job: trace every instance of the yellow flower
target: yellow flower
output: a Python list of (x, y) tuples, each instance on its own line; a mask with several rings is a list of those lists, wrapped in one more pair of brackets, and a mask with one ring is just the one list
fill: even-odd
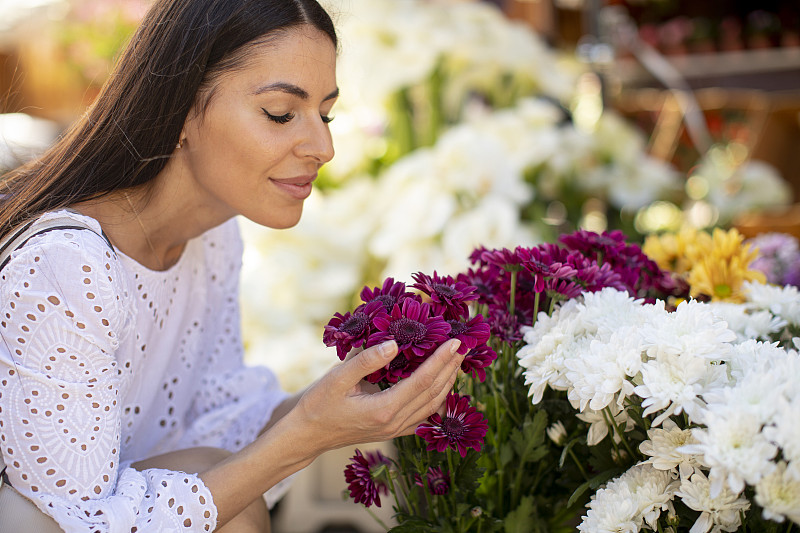
[(690, 287), (690, 294), (695, 297), (704, 296), (709, 297), (714, 301), (726, 301), (740, 303), (744, 302), (745, 298), (741, 291), (742, 286), (745, 281), (758, 281), (764, 283), (766, 279), (764, 273), (749, 269), (749, 265), (757, 258), (757, 251), (749, 245), (742, 246), (743, 236), (735, 229), (727, 231), (715, 229), (709, 244), (703, 252), (703, 256), (692, 268), (689, 274), (688, 280)]
[(710, 242), (710, 236), (693, 228), (684, 228), (678, 233), (669, 233), (658, 236), (652, 235), (647, 237), (642, 248), (643, 252), (654, 261), (663, 269), (674, 273), (678, 275), (682, 275), (690, 271), (694, 264), (702, 257), (704, 248), (707, 252)]

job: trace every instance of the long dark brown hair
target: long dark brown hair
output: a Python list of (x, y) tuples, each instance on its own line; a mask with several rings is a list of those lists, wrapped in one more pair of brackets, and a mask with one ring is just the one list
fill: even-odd
[(244, 64), (248, 47), (267, 41), (278, 32), (306, 24), (311, 25), (329, 36), (336, 47), (337, 38), (331, 18), (315, 0), (156, 0), (124, 51), (93, 105), (54, 145), (39, 158), (2, 176), (0, 211), (0, 235), (8, 232), (19, 223), (40, 213), (149, 183), (163, 168), (177, 144), (185, 121), (193, 108), (202, 112), (213, 97), (215, 80), (222, 74), (235, 70)]

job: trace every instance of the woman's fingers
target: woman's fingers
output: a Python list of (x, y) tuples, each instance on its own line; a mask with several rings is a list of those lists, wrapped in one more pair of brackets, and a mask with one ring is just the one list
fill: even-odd
[(389, 390), (396, 396), (403, 399), (397, 400), (402, 407), (398, 414), (402, 419), (410, 422), (421, 413), (425, 413), (418, 420), (423, 420), (435, 412), (451, 389), (465, 355), (457, 353), (460, 343), (458, 339), (452, 339), (442, 345), (409, 377), (401, 381)]
[(391, 340), (364, 350), (345, 360), (346, 361), (334, 370), (337, 374), (336, 381), (345, 390), (350, 390), (357, 385), (363, 378), (384, 367), (397, 355), (397, 345), (395, 341)]

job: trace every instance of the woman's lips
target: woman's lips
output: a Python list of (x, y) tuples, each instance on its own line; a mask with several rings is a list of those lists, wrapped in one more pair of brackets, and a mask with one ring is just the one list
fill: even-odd
[(311, 194), (313, 181), (315, 180), (316, 176), (304, 176), (302, 177), (284, 179), (278, 179), (270, 178), (271, 181), (281, 190), (285, 192), (292, 197), (299, 200), (304, 200)]

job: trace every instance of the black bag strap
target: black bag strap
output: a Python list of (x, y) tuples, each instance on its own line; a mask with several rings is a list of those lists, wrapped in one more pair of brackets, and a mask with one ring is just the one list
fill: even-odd
[(25, 224), (18, 230), (10, 234), (0, 242), (0, 272), (7, 265), (13, 252), (23, 247), (32, 237), (56, 230), (88, 230), (102, 237), (113, 252), (116, 252), (110, 240), (102, 229), (99, 234), (95, 229), (91, 227), (86, 223), (66, 215), (63, 215), (43, 220), (41, 218), (30, 221)]

